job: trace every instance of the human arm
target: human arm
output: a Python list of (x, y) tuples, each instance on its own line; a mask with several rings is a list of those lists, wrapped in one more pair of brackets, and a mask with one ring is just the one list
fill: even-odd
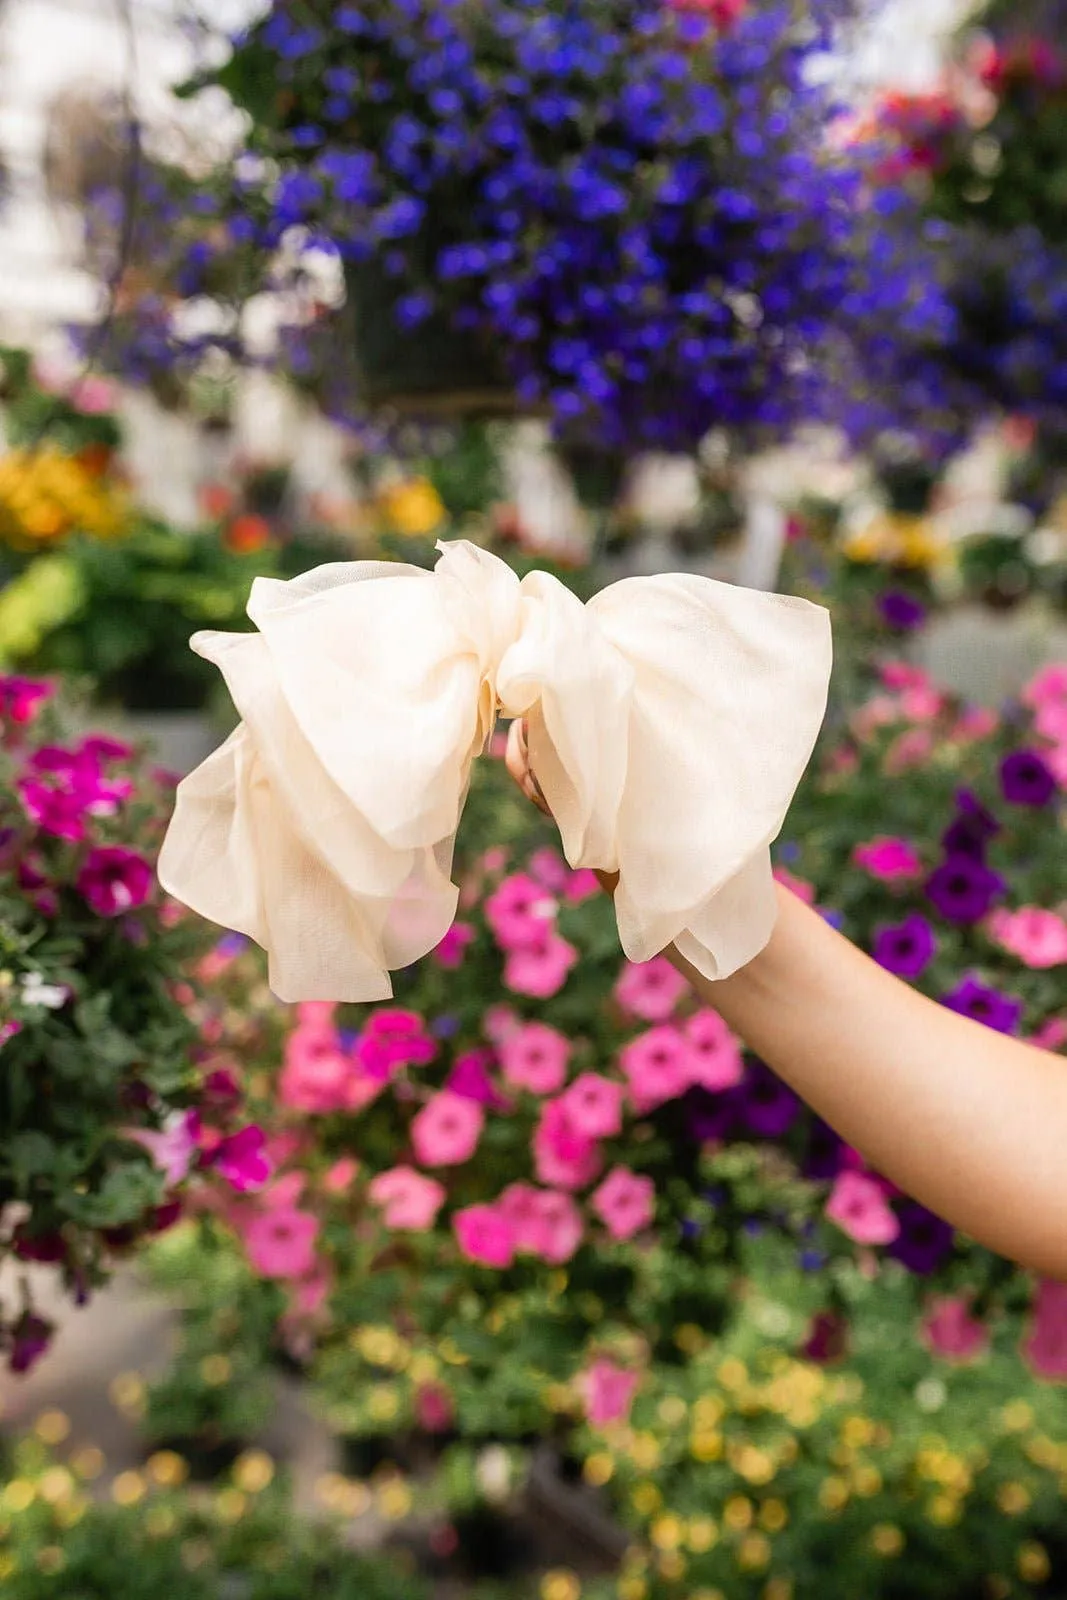
[[(984, 1027), (929, 1000), (871, 961), (789, 891), (778, 888), (778, 918), (770, 942), (755, 960), (726, 980), (711, 981), (696, 972), (673, 947), (664, 952), (705, 1002), (715, 1008), (750, 1047), (877, 1170), (939, 1215), (992, 1249), (1054, 1277), (1067, 1278), (1067, 1062)], [(540, 802), (528, 770), (520, 731), (511, 737), (509, 768), (531, 799)], [(609, 893), (615, 882), (601, 876)]]

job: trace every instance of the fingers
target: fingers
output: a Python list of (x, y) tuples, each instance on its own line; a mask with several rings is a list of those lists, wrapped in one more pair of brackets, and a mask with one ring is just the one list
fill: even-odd
[(510, 725), (505, 759), (508, 773), (530, 801), (547, 816), (551, 815), (542, 793), (529, 767), (525, 722), (517, 717)]

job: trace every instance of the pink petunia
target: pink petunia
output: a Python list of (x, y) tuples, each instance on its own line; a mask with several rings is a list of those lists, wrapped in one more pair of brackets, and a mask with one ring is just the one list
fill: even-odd
[(336, 1005), (332, 1002), (311, 1001), (298, 1004), (296, 1008), (297, 1024), (306, 1034), (333, 1038), (336, 1028)]
[(892, 837), (880, 836), (870, 842), (856, 846), (853, 852), (853, 861), (880, 881), (893, 882), (914, 879), (922, 873), (922, 862), (912, 846), (904, 839)]
[(301, 1023), (286, 1039), (282, 1072), (279, 1082), (279, 1099), (286, 1108), (307, 1113), (325, 1114), (344, 1109), (356, 1110), (378, 1095), (382, 1087), (380, 1082), (370, 1079), (341, 1047), (338, 1036), (332, 1031), (322, 1031), (317, 1023)]
[(570, 874), (570, 869), (560, 853), (550, 847), (544, 847), (535, 851), (531, 856), (528, 863), (530, 875), (552, 895), (557, 896), (562, 894)]
[(580, 1075), (567, 1089), (559, 1101), (573, 1130), (588, 1139), (599, 1139), (616, 1135), (621, 1131), (624, 1090), (622, 1085), (594, 1072), (587, 1072)]
[(476, 1102), (445, 1089), (433, 1095), (415, 1116), (411, 1126), (411, 1135), (416, 1157), (422, 1165), (431, 1167), (462, 1164), (472, 1157), (477, 1147), (484, 1125), (484, 1111)]
[(476, 937), (476, 930), (471, 924), (461, 921), (456, 921), (431, 953), (433, 959), (438, 965), (447, 970), (456, 970), (462, 965), (467, 948)]
[(446, 1197), (446, 1191), (440, 1183), (408, 1166), (401, 1165), (387, 1170), (375, 1176), (368, 1186), (368, 1195), (372, 1202), (382, 1208), (384, 1221), (391, 1229), (422, 1232), (431, 1228)]
[(961, 711), (950, 732), (949, 737), (952, 741), (965, 743), (980, 742), (991, 737), (998, 729), (1000, 720), (996, 712), (990, 708), (981, 706), (968, 706)]
[(1067, 743), (1067, 700), (1062, 701), (1047, 701), (1038, 706), (1034, 720), (1035, 732), (1057, 745)]
[(1054, 1017), (1048, 1019), (1031, 1037), (1030, 1042), (1039, 1048), (1050, 1050), (1059, 1050), (1067, 1041), (1067, 1018), (1061, 1017)]
[(495, 1051), (484, 1048), (464, 1052), (457, 1057), (445, 1085), (452, 1093), (471, 1099), (482, 1105), (500, 1111), (508, 1109), (509, 1103), (498, 1090), (490, 1074), (490, 1070), (496, 1063)]
[(590, 1202), (591, 1208), (604, 1224), (613, 1238), (617, 1240), (628, 1239), (652, 1222), (654, 1214), (655, 1189), (652, 1178), (635, 1174), (625, 1167), (615, 1167), (594, 1192)]
[(900, 696), (900, 706), (903, 713), (910, 721), (920, 723), (933, 721), (939, 716), (945, 705), (945, 697), (929, 683), (905, 688)]
[(309, 1276), (316, 1264), (315, 1247), (320, 1225), (315, 1217), (298, 1209), (281, 1207), (257, 1214), (244, 1226), (244, 1245), (252, 1266), (264, 1278), (300, 1279)]
[(742, 1081), (744, 1074), (742, 1050), (739, 1042), (719, 1013), (710, 1008), (701, 1008), (684, 1023), (684, 1034), (689, 1047), (691, 1081), (713, 1092), (734, 1087)]
[(266, 1148), (266, 1140), (262, 1129), (253, 1123), (224, 1138), (214, 1150), (210, 1164), (238, 1194), (260, 1189), (269, 1181), (273, 1170)]
[(883, 1245), (891, 1243), (899, 1234), (899, 1221), (888, 1204), (881, 1184), (869, 1175), (845, 1170), (836, 1180), (825, 1209), (825, 1215), (858, 1244)]
[(517, 1088), (522, 1088), (539, 1095), (555, 1093), (564, 1083), (572, 1046), (565, 1036), (546, 1024), (533, 1022), (521, 1025), (503, 1039), (499, 1047), (502, 1070), (507, 1082)]
[[(276, 1178), (258, 1198), (261, 1209), (287, 1209), (295, 1207), (307, 1188), (308, 1179), (307, 1174), (301, 1171), (289, 1171)], [(268, 1158), (272, 1158), (271, 1151)]]
[(192, 1166), (198, 1150), (199, 1118), (195, 1112), (190, 1111), (179, 1116), (161, 1131), (139, 1129), (130, 1131), (126, 1136), (148, 1152), (154, 1165), (163, 1174), (168, 1187), (176, 1186), (186, 1178)]
[(583, 1398), (587, 1422), (596, 1429), (628, 1421), (634, 1397), (641, 1381), (640, 1374), (620, 1366), (608, 1359), (601, 1357), (593, 1361), (579, 1379), (579, 1385)]
[(507, 952), (514, 952), (540, 943), (555, 914), (556, 904), (543, 885), (527, 874), (515, 873), (503, 879), (483, 905), (486, 919), (499, 945)]
[(630, 1041), (620, 1053), (620, 1065), (629, 1083), (632, 1098), (639, 1111), (646, 1112), (681, 1095), (693, 1083), (693, 1066), (692, 1053), (684, 1036), (677, 1027), (664, 1024), (647, 1030)]
[(559, 1190), (539, 1189), (526, 1183), (515, 1183), (504, 1190), (497, 1201), (497, 1208), (506, 1218), (512, 1229), (516, 1252), (535, 1255), (549, 1264), (559, 1265), (570, 1259), (578, 1248), (584, 1231), (581, 1212), (571, 1196)]
[(423, 1018), (417, 1013), (399, 1008), (380, 1008), (370, 1014), (355, 1048), (355, 1055), (370, 1075), (385, 1080), (406, 1066), (423, 1066), (432, 1061), (437, 1052), (437, 1042), (426, 1029)]
[(1043, 1379), (1062, 1382), (1067, 1380), (1067, 1284), (1042, 1277), (1038, 1283), (1030, 1326), (1020, 1348), (1024, 1358), (1036, 1374)]
[(688, 989), (688, 983), (665, 956), (658, 956), (649, 961), (641, 963), (626, 962), (614, 987), (613, 996), (624, 1012), (650, 1022), (663, 1022), (669, 1018)]
[(521, 1020), (512, 1007), (502, 1003), (496, 1003), (487, 1007), (482, 1018), (482, 1030), (485, 1036), (491, 1043), (499, 1048), (507, 1037), (517, 1031), (521, 1025)]
[(1024, 704), (1035, 709), (1047, 704), (1063, 703), (1067, 702), (1067, 663), (1056, 663), (1041, 670), (1028, 682), (1021, 692), (1020, 697)]
[(513, 992), (541, 999), (550, 998), (562, 988), (571, 969), (578, 960), (578, 950), (557, 934), (550, 923), (540, 924), (540, 932), (534, 940), (510, 951), (505, 962), (503, 982)]
[(542, 1108), (540, 1120), (533, 1139), (533, 1149), (535, 1169), (539, 1182), (570, 1191), (582, 1189), (595, 1180), (602, 1166), (602, 1159), (597, 1143), (579, 1134), (572, 1126), (560, 1101), (549, 1101)]
[(897, 775), (929, 763), (935, 748), (935, 737), (928, 727), (915, 727), (906, 730), (893, 740), (885, 754), (885, 771), (891, 775)]
[(1067, 962), (1067, 922), (1054, 912), (1038, 907), (1023, 907), (1013, 912), (1002, 909), (995, 910), (989, 917), (987, 925), (990, 936), (1003, 948), (1013, 954), (1025, 965), (1034, 969), (1047, 969)]
[(600, 892), (600, 883), (594, 871), (586, 867), (570, 871), (563, 889), (563, 898), (570, 904), (580, 903)]
[(918, 690), (933, 688), (932, 681), (926, 670), (903, 661), (884, 661), (879, 670), (879, 675), (884, 686), (893, 691)]
[(989, 1333), (987, 1327), (971, 1315), (969, 1299), (964, 1295), (936, 1297), (922, 1322), (922, 1333), (926, 1343), (935, 1354), (958, 1364), (966, 1364), (982, 1354), (989, 1345)]
[(793, 874), (785, 867), (779, 866), (774, 869), (773, 877), (776, 881), (804, 903), (810, 905), (814, 905), (816, 898), (816, 891), (814, 886), (809, 882)]
[(321, 1182), (322, 1189), (327, 1193), (333, 1195), (342, 1195), (348, 1191), (358, 1175), (360, 1168), (359, 1162), (354, 1157), (345, 1156), (340, 1158), (331, 1165), (323, 1176)]
[(470, 1260), (480, 1264), (499, 1269), (507, 1268), (513, 1263), (515, 1251), (515, 1239), (511, 1224), (499, 1208), (486, 1204), (476, 1204), (457, 1212), (453, 1218), (453, 1227), (461, 1252)]

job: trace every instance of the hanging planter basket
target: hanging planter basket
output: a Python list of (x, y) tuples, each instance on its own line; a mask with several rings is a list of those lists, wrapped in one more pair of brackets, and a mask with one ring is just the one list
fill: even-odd
[(409, 331), (399, 324), (396, 314), (398, 288), (379, 262), (373, 261), (346, 268), (347, 299), (346, 314), (361, 394), (368, 406), (418, 418), (503, 417), (537, 414), (536, 410), (519, 402), (498, 357), (475, 335), (454, 329), (445, 316), (433, 316)]

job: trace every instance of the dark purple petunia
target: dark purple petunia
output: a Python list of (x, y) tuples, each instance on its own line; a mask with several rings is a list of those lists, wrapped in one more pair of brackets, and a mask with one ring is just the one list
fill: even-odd
[(684, 1107), (688, 1131), (696, 1141), (707, 1142), (723, 1140), (733, 1132), (738, 1122), (740, 1099), (737, 1089), (716, 1094), (698, 1087), (686, 1093)]
[(52, 1324), (26, 1310), (12, 1329), (12, 1341), (9, 1362), (11, 1371), (19, 1376), (27, 1373), (45, 1353), (49, 1347), (55, 1330)]
[(968, 977), (942, 1002), (945, 1007), (979, 1022), (999, 1032), (1009, 1034), (1017, 1031), (1023, 1012), (1023, 1001), (984, 985), (972, 977)]
[(754, 1063), (749, 1067), (744, 1083), (738, 1087), (741, 1117), (750, 1132), (765, 1138), (781, 1137), (791, 1127), (800, 1110), (800, 1102), (797, 1096), (761, 1063)]
[(900, 1232), (897, 1238), (888, 1248), (888, 1254), (898, 1260), (911, 1271), (920, 1275), (928, 1275), (938, 1267), (952, 1248), (954, 1231), (951, 1226), (919, 1203), (911, 1200), (902, 1203), (897, 1210)]
[(942, 837), (942, 844), (947, 856), (967, 855), (984, 862), (987, 845), (1000, 832), (1000, 825), (997, 820), (969, 789), (961, 789), (956, 795), (956, 815)]
[(1038, 808), (1048, 805), (1057, 791), (1057, 779), (1040, 754), (1031, 750), (1019, 750), (1003, 759), (1000, 770), (1001, 787), (1005, 798), (1009, 803)]
[(899, 633), (910, 633), (922, 626), (927, 616), (927, 609), (920, 601), (903, 591), (889, 590), (880, 595), (877, 602), (877, 609), (883, 621), (889, 627)]
[(916, 912), (899, 923), (882, 928), (876, 936), (872, 952), (876, 962), (895, 975), (910, 979), (918, 978), (929, 964), (936, 952), (937, 941), (929, 922)]
[(968, 855), (953, 855), (934, 871), (926, 883), (926, 895), (935, 908), (947, 921), (961, 925), (976, 923), (987, 913), (1006, 887), (1003, 879), (980, 860)]
[(848, 1352), (849, 1338), (849, 1326), (844, 1316), (835, 1311), (826, 1310), (816, 1313), (811, 1322), (801, 1353), (810, 1361), (820, 1364), (830, 1363), (843, 1357)]
[(835, 1131), (820, 1118), (814, 1117), (811, 1122), (808, 1145), (803, 1164), (804, 1175), (814, 1181), (831, 1181), (836, 1178), (842, 1169), (844, 1162), (845, 1143)]

